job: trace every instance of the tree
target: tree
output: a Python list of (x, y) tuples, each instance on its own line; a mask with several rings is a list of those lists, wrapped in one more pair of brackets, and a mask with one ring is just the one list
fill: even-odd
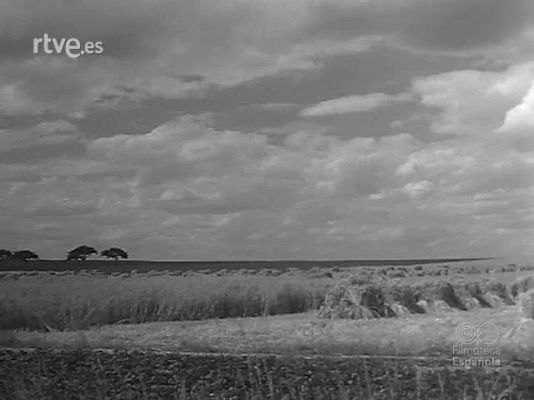
[(4, 249), (0, 249), (0, 260), (5, 260), (11, 258), (13, 254), (12, 253), (11, 251)]
[(98, 254), (97, 250), (94, 248), (89, 246), (83, 245), (82, 245), (70, 251), (69, 252), (67, 256), (67, 260), (77, 260), (82, 261), (86, 260), (87, 257), (93, 254)]
[(117, 263), (119, 258), (125, 259), (129, 258), (127, 252), (122, 249), (114, 247), (101, 251), (100, 255), (107, 258), (112, 258), (116, 261), (114, 262)]
[(30, 250), (18, 250), (20, 251), (15, 251), (12, 256), (13, 258), (18, 260), (27, 261), (33, 259), (38, 259), (39, 257), (37, 254)]

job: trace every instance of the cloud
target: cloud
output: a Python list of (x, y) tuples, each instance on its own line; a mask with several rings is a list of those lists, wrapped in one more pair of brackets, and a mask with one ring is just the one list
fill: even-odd
[(534, 150), (534, 77), (533, 77), (531, 86), (528, 92), (519, 104), (507, 111), (503, 124), (498, 130), (500, 132), (509, 137), (510, 137), (517, 149), (521, 151), (530, 151)]
[(49, 217), (56, 217), (75, 216), (94, 213), (97, 209), (95, 205), (87, 204), (83, 202), (72, 202), (67, 199), (64, 199), (60, 201), (53, 201), (43, 202), (25, 210), (30, 215), (42, 217), (44, 216)]
[[(333, 254), (334, 249), (346, 255), (353, 246), (372, 248), (387, 241), (393, 254), (400, 255), (407, 246), (444, 240), (435, 249), (463, 249), (464, 253), (505, 249), (490, 234), (491, 230), (505, 223), (509, 239), (529, 234), (523, 222), (533, 211), (527, 200), (532, 181), (529, 174), (533, 158), (500, 143), (496, 131), (481, 141), (470, 136), (457, 136), (432, 143), (425, 143), (408, 134), (388, 136), (381, 139), (365, 138), (340, 139), (315, 132), (294, 132), (283, 143), (271, 144), (261, 135), (214, 130), (197, 118), (184, 117), (165, 124), (145, 134), (95, 139), (89, 146), (89, 156), (114, 168), (135, 167), (135, 177), (123, 201), (134, 195), (138, 202), (131, 205), (140, 215), (152, 215), (153, 219), (147, 226), (153, 237), (180, 237), (182, 253), (199, 254), (198, 241), (210, 242), (210, 252), (224, 255), (239, 254), (243, 257), (266, 256), (276, 251), (279, 256), (294, 257), (298, 254)], [(471, 237), (483, 237), (479, 245), (468, 244)], [(525, 252), (522, 244), (505, 248)], [(450, 234), (463, 237), (465, 242), (449, 239)], [(124, 221), (124, 236), (133, 232)], [(474, 218), (484, 218), (484, 224), (474, 224)], [(113, 213), (123, 213), (126, 206), (119, 206)], [(141, 247), (149, 243), (138, 238)]]
[[(113, 242), (136, 250), (141, 258), (257, 258), (352, 257), (377, 257), (386, 242), (389, 257), (409, 257), (408, 248), (425, 247), (421, 256), (494, 254), (500, 252), (528, 253), (524, 239), (531, 236), (532, 207), (529, 192), (533, 186), (531, 175), (534, 159), (531, 153), (518, 151), (507, 142), (500, 141), (500, 132), (488, 133), (483, 140), (469, 136), (455, 136), (434, 142), (425, 142), (405, 133), (379, 138), (341, 138), (310, 131), (291, 132), (282, 142), (272, 143), (260, 134), (215, 130), (201, 118), (186, 116), (165, 123), (147, 133), (96, 138), (88, 142), (86, 158), (77, 160), (54, 159), (34, 166), (26, 165), (26, 171), (40, 178), (0, 181), (0, 208), (8, 220), (0, 226), (0, 235), (9, 239), (6, 243), (71, 248), (77, 239), (60, 230), (46, 242), (40, 241), (46, 230), (30, 228), (37, 217), (41, 224), (52, 224), (59, 218), (65, 221), (65, 229), (75, 231), (81, 223), (85, 228), (83, 239), (97, 245)], [(506, 229), (496, 237), (495, 229)], [(471, 243), (473, 236), (480, 242)]]
[(400, 36), (404, 40), (413, 46), (441, 51), (458, 51), (490, 48), (505, 43), (510, 39), (519, 35), (532, 25), (534, 8), (529, 0), (518, 0), (507, 3), (497, 0), (449, 0), (447, 1), (411, 1), (405, 3), (414, 7), (413, 11), (418, 10), (406, 18), (406, 23)]
[(422, 105), (441, 111), (439, 117), (434, 120), (433, 129), (436, 133), (459, 134), (471, 135), (493, 130), (502, 125), (506, 114), (511, 108), (517, 105), (526, 94), (534, 81), (534, 67), (532, 63), (521, 63), (510, 67), (500, 72), (469, 70), (456, 71), (415, 79), (412, 90), (421, 98)]
[(68, 142), (80, 140), (80, 136), (75, 126), (70, 122), (63, 120), (42, 122), (28, 129), (7, 129), (0, 131), (0, 146), (2, 153), (13, 149), (40, 146), (53, 145), (60, 145)]
[(341, 0), (316, 3), (312, 9), (309, 23), (307, 28), (310, 35), (344, 38), (367, 34), (380, 34), (399, 46), (420, 51), (462, 54), (467, 55), (480, 54), (491, 55), (494, 51), (509, 47), (511, 42), (516, 41), (533, 27), (534, 5), (528, 0), (519, 0), (505, 3), (498, 0), (406, 0), (393, 2), (386, 0), (370, 1), (353, 1)]
[[(0, 76), (0, 112), (6, 115), (40, 115), (51, 113), (66, 115), (82, 115), (97, 107), (119, 108), (154, 98), (173, 99), (199, 96), (212, 87), (228, 87), (263, 77), (294, 71), (304, 72), (319, 69), (327, 60), (337, 56), (363, 53), (378, 45), (455, 54), (463, 51), (469, 56), (475, 54), (509, 63), (530, 54), (533, 8), (530, 0), (520, 0), (504, 3), (498, 0), (452, 0), (438, 1), (414, 0), (393, 2), (382, 0), (374, 2), (341, 0), (325, 2), (293, 1), (265, 1), (253, 2), (242, 0), (214, 6), (212, 1), (199, 0), (194, 4), (184, 1), (159, 0), (154, 4), (139, 0), (110, 2), (99, 0), (84, 4), (77, 2), (67, 4), (59, 0), (43, 0), (36, 6), (29, 6), (29, 0), (2, 2), (0, 13)], [(105, 50), (103, 55), (70, 60), (63, 56), (32, 55), (32, 40), (45, 34), (57, 37), (74, 37), (80, 40), (103, 41)]]
[(399, 135), (378, 140), (367, 138), (358, 138), (343, 140), (312, 133), (296, 133), (288, 136), (284, 145), (269, 144), (265, 136), (231, 131), (216, 131), (203, 125), (202, 121), (187, 116), (178, 120), (167, 123), (146, 134), (140, 135), (122, 135), (94, 140), (89, 147), (89, 156), (112, 165), (134, 165), (137, 170), (137, 189), (142, 193), (141, 198), (149, 200), (153, 206), (176, 212), (208, 212), (229, 213), (247, 209), (271, 210), (288, 207), (306, 193), (310, 196), (327, 195), (365, 196), (378, 190), (381, 184), (396, 184), (397, 177), (394, 173), (397, 166), (418, 144), (410, 135)]
[(63, 56), (47, 56), (32, 57), (17, 63), (0, 63), (0, 113), (9, 116), (34, 115), (60, 115), (65, 118), (82, 117), (88, 112), (103, 109), (118, 109), (137, 104), (141, 101), (154, 97), (165, 98), (179, 98), (197, 95), (209, 85), (205, 81), (191, 80), (183, 80), (181, 76), (176, 76), (167, 69), (157, 68), (153, 59), (141, 63), (145, 67), (142, 72), (129, 61), (113, 58), (105, 55), (98, 58), (70, 60)]
[[(7, 115), (59, 113), (65, 115), (80, 115), (97, 107), (118, 108), (152, 98), (174, 99), (195, 96), (213, 85), (228, 86), (289, 70), (306, 70), (319, 68), (321, 59), (338, 54), (351, 54), (368, 50), (379, 38), (363, 36), (340, 41), (329, 38), (308, 40), (300, 34), (307, 19), (307, 2), (256, 2), (240, 1), (227, 5), (215, 5), (207, 0), (194, 3), (159, 0), (155, 6), (142, 1), (108, 3), (101, 0), (88, 4), (74, 3), (66, 5), (60, 0), (45, 0), (29, 14), (20, 2), (3, 2), (0, 11), (0, 49), (3, 56), (0, 65), (0, 112)], [(84, 56), (72, 61), (65, 56), (32, 54), (33, 39), (46, 33), (55, 38), (76, 38), (83, 42), (89, 40), (103, 42), (104, 54), (97, 56)]]
[(412, 100), (411, 94), (403, 93), (396, 95), (389, 95), (382, 93), (372, 93), (365, 95), (357, 95), (349, 96), (323, 101), (315, 105), (306, 108), (301, 111), (301, 115), (305, 117), (309, 117), (324, 116), (368, 111), (398, 103), (405, 102)]

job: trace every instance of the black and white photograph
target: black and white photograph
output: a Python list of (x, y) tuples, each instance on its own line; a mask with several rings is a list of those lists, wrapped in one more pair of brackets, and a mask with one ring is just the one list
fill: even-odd
[(0, 400), (534, 400), (534, 0), (0, 0)]

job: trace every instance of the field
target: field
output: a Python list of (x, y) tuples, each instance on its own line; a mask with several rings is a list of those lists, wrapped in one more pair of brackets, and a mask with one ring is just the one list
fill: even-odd
[(117, 262), (106, 260), (89, 259), (82, 262), (78, 261), (54, 260), (32, 260), (26, 262), (12, 259), (0, 260), (0, 271), (65, 271), (88, 270), (96, 270), (107, 273), (115, 272), (128, 273), (134, 270), (138, 272), (161, 271), (181, 272), (186, 271), (205, 271), (216, 272), (220, 270), (233, 270), (248, 269), (256, 271), (268, 269), (275, 269), (281, 271), (285, 271), (295, 268), (302, 270), (317, 268), (325, 269), (330, 268), (348, 268), (362, 266), (386, 266), (421, 265), (452, 262), (460, 262), (486, 260), (479, 258), (456, 258), (439, 260), (435, 259), (399, 260), (333, 260), (315, 261), (297, 260), (275, 261), (158, 261), (132, 260), (122, 260)]
[[(517, 399), (531, 399), (534, 393), (534, 321), (526, 319), (516, 302), (522, 293), (534, 287), (533, 267), (527, 264), (503, 264), (498, 261), (484, 260), (454, 263), (402, 265), (257, 268), (220, 268), (187, 270), (113, 271), (99, 269), (3, 272), (0, 276), (0, 367), (0, 398), (27, 399), (119, 399), (202, 399), (206, 398), (265, 399)], [(498, 357), (503, 366), (453, 366), (452, 347), (458, 344), (456, 329), (465, 320), (478, 327), (489, 321), (499, 330)], [(349, 302), (354, 297), (362, 296), (358, 304)], [(394, 315), (383, 314), (383, 310), (396, 310)], [(383, 301), (373, 300), (377, 292)]]
[(318, 308), (332, 282), (332, 278), (320, 278), (301, 280), (295, 276), (274, 277), (266, 276), (227, 275), (223, 276), (196, 274), (186, 276), (158, 275), (120, 275), (116, 276), (81, 274), (61, 275), (38, 274), (20, 279), (5, 278), (1, 281), (0, 320), (2, 328), (15, 329), (21, 328), (44, 330), (81, 329), (97, 325), (119, 323), (136, 323), (158, 321), (171, 321), (254, 316), (296, 313)]

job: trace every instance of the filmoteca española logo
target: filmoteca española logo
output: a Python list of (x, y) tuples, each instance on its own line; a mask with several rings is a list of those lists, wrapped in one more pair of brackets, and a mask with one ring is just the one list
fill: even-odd
[(455, 332), (456, 339), (460, 345), (453, 345), (452, 350), (452, 365), (470, 368), (475, 366), (494, 367), (498, 367), (502, 366), (502, 360), (500, 359), (501, 349), (496, 345), (499, 340), (500, 336), (499, 330), (495, 323), (488, 321), (478, 324), (474, 324), (470, 322), (463, 322), (458, 325)]

